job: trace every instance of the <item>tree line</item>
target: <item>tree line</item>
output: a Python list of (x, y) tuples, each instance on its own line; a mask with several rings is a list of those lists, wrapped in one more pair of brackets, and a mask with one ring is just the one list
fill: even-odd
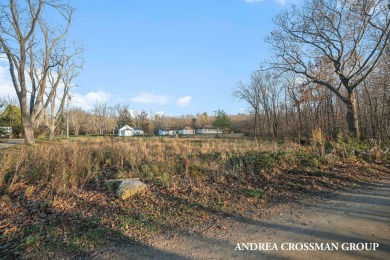
[[(209, 115), (205, 112), (200, 114), (192, 115), (191, 114), (180, 116), (168, 116), (163, 114), (131, 109), (129, 105), (118, 104), (113, 106), (109, 106), (105, 102), (97, 103), (88, 111), (81, 108), (66, 105), (64, 111), (58, 119), (58, 123), (53, 131), (43, 117), (36, 121), (36, 125), (34, 132), (34, 136), (44, 137), (48, 135), (51, 139), (55, 136), (65, 137), (68, 128), (69, 134), (74, 136), (85, 135), (110, 135), (117, 134), (119, 129), (126, 125), (144, 130), (146, 135), (157, 135), (160, 130), (176, 130), (190, 127), (194, 129), (201, 128), (215, 128), (227, 133), (235, 130), (240, 132), (240, 124), (237, 120), (233, 121), (234, 116), (230, 116), (222, 109), (217, 110), (214, 115)], [(0, 98), (0, 126), (11, 126), (13, 129), (13, 136), (16, 137), (23, 133), (20, 109), (16, 100), (12, 99)]]
[(141, 111), (130, 109), (129, 105), (118, 104), (113, 106), (108, 106), (104, 103), (96, 103), (93, 109), (86, 111), (80, 108), (72, 108), (67, 112), (70, 134), (77, 136), (78, 135), (92, 134), (93, 135), (106, 135), (117, 134), (119, 129), (124, 126), (128, 125), (134, 128), (139, 128), (143, 130), (147, 136), (157, 135), (160, 130), (176, 130), (188, 127), (195, 129), (200, 128), (214, 128), (229, 132), (233, 131), (234, 127), (229, 116), (221, 109), (216, 111), (215, 115), (209, 115), (205, 112), (200, 114), (193, 115), (191, 114), (179, 116), (168, 116), (163, 114), (150, 112), (141, 109)]
[[(389, 140), (390, 108), (389, 88), (390, 54), (389, 40), (390, 36), (390, 5), (388, 0), (305, 0), (301, 6), (292, 5), (274, 17), (275, 29), (265, 38), (270, 47), (270, 58), (262, 63), (261, 67), (253, 73), (247, 82), (238, 82), (233, 91), (233, 96), (248, 103), (247, 115), (225, 116), (231, 124), (226, 129), (269, 138), (307, 138), (314, 129), (320, 129), (331, 137), (343, 132), (357, 138)], [(82, 66), (82, 48), (67, 38), (74, 11), (71, 5), (65, 0), (11, 0), (0, 3), (0, 51), (7, 57), (11, 77), (17, 96), (24, 136), (28, 144), (34, 143), (34, 133), (43, 124), (48, 129), (50, 138), (54, 137), (55, 132), (64, 121), (65, 104), (69, 99), (69, 91)], [(84, 133), (103, 134), (112, 133), (125, 122), (144, 129), (147, 133), (154, 133), (157, 128), (177, 128), (211, 122), (208, 115), (185, 116), (174, 118), (158, 115), (151, 115), (144, 111), (130, 111), (127, 106), (108, 107), (103, 103), (97, 104), (91, 112), (74, 109), (68, 110), (67, 119), (74, 134)], [(80, 119), (87, 116), (90, 123)]]
[(376, 1), (348, 0), (333, 1), (329, 0), (306, 0), (302, 6), (293, 5), (275, 17), (274, 22), (276, 27), (265, 40), (271, 47), (271, 59), (263, 63), (261, 67), (251, 75), (249, 82), (245, 83), (240, 82), (233, 91), (233, 96), (246, 102), (253, 116), (253, 134), (267, 135), (277, 137), (297, 133), (298, 137), (308, 136), (313, 129), (319, 128), (330, 136), (334, 136), (339, 132), (345, 132), (357, 138), (389, 139), (390, 107), (389, 73), (390, 51), (389, 43), (390, 31), (390, 5), (388, 1), (374, 0)]

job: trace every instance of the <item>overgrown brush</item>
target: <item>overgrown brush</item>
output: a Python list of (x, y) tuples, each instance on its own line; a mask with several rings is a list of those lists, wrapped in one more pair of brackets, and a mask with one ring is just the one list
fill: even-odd
[[(322, 165), (328, 163), (327, 158), (324, 154), (325, 139), (320, 132), (315, 132), (314, 140), (318, 142), (314, 152), (310, 149), (303, 148), (290, 150), (285, 146), (280, 146), (278, 150), (271, 149), (266, 144), (254, 147), (250, 140), (200, 139), (130, 138), (126, 139), (114, 138), (103, 138), (69, 141), (46, 142), (35, 146), (20, 146), (0, 151), (0, 185), (3, 189), (11, 186), (16, 183), (23, 183), (30, 185), (46, 186), (53, 190), (62, 191), (90, 184), (102, 185), (105, 180), (112, 178), (137, 178), (166, 187), (185, 187), (189, 185), (201, 185), (203, 180), (209, 179), (214, 182), (222, 181), (229, 178), (248, 183), (269, 179), (272, 174), (279, 169), (297, 168), (309, 168), (320, 169)], [(348, 144), (339, 141), (333, 144), (335, 153), (341, 152), (340, 156), (345, 156), (350, 153)]]
[(159, 181), (168, 187), (172, 181), (187, 178), (194, 180), (213, 172), (221, 173), (232, 170), (232, 160), (237, 160), (238, 157), (243, 156), (243, 163), (248, 164), (245, 153), (249, 151), (258, 152), (268, 150), (266, 146), (254, 149), (251, 142), (246, 140), (240, 140), (208, 139), (204, 140), (192, 139), (132, 138), (128, 139), (104, 139), (99, 138), (84, 140), (49, 142), (43, 143), (36, 146), (21, 146), (1, 151), (0, 156), (0, 186), (9, 186), (17, 182), (49, 186), (57, 191), (82, 186), (87, 183), (94, 182), (98, 183), (99, 179), (140, 177), (152, 181)]
[(327, 137), (325, 135), (319, 127), (312, 132), (311, 147), (312, 154), (316, 154), (322, 157), (326, 157), (326, 155), (333, 155), (345, 161), (354, 162), (354, 161), (363, 160), (377, 161), (386, 160), (390, 157), (389, 151), (389, 147), (383, 147), (380, 141), (374, 140), (365, 140), (363, 141), (355, 137), (348, 135), (339, 132), (335, 140)]

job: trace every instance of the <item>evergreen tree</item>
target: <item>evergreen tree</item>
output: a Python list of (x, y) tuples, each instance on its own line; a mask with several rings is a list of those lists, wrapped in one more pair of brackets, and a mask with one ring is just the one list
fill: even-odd
[(212, 126), (224, 132), (228, 132), (231, 128), (232, 124), (230, 119), (226, 113), (223, 109), (219, 109), (216, 113), (216, 116)]

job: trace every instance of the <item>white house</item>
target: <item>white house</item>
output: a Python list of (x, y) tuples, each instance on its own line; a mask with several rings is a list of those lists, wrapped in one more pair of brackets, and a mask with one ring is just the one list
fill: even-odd
[(144, 135), (144, 131), (142, 129), (138, 128), (133, 128), (127, 125), (124, 126), (118, 130), (118, 136), (142, 136)]
[(134, 134), (134, 128), (131, 127), (127, 125), (124, 126), (118, 130), (118, 136), (133, 136)]
[(195, 130), (189, 127), (184, 127), (186, 128), (180, 129), (178, 130), (178, 134), (181, 135), (191, 135), (195, 134)]
[(162, 130), (160, 129), (158, 134), (160, 135), (158, 136), (174, 136), (178, 133), (177, 132), (176, 130)]
[(136, 136), (143, 136), (144, 135), (144, 131), (140, 128), (134, 128), (133, 131), (133, 135)]
[(202, 128), (196, 129), (196, 134), (222, 134), (222, 131), (211, 127), (212, 126), (205, 126)]

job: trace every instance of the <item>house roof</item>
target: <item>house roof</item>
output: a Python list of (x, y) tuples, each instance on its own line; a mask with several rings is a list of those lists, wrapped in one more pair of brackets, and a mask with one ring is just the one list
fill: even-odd
[(200, 129), (213, 129), (215, 128), (211, 125), (205, 125)]
[(135, 130), (133, 128), (127, 125), (123, 126), (123, 127), (119, 129), (119, 131), (130, 130)]
[(179, 129), (182, 130), (194, 130), (190, 127), (186, 126), (186, 127)]

